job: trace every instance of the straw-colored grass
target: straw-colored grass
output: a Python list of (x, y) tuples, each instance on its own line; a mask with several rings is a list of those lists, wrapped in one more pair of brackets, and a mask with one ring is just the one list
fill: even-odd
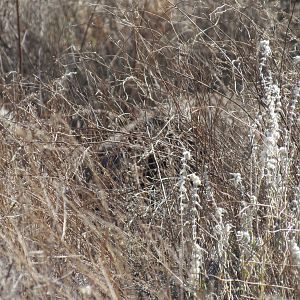
[[(299, 1), (291, 1), (289, 6), (283, 1), (158, 1), (76, 1), (19, 1), (19, 31), (15, 3), (3, 0), (0, 4), (0, 237), (0, 299), (296, 299), (300, 297), (299, 183), (298, 106), (300, 87)], [(18, 34), (21, 38), (20, 45), (22, 53), (18, 52)]]

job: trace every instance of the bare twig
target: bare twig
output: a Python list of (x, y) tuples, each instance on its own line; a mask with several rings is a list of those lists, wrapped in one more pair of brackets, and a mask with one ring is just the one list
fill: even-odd
[(19, 72), (22, 76), (23, 70), (23, 65), (21, 41), (21, 36), (20, 19), (19, 6), (19, 2), (20, 1), (16, 0), (16, 7), (17, 21), (17, 25), (18, 43), (18, 47), (19, 65)]

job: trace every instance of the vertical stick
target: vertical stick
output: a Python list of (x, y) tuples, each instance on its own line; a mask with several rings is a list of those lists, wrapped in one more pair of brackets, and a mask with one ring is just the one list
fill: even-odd
[(16, 0), (16, 8), (17, 20), (17, 24), (18, 42), (18, 47), (19, 65), (19, 73), (22, 75), (22, 57), (21, 38), (20, 22), (19, 5), (19, 0)]
[(84, 45), (86, 41), (86, 38), (88, 31), (89, 28), (92, 23), (92, 21), (96, 11), (96, 9), (100, 1), (101, 0), (98, 0), (95, 6), (94, 7), (93, 12), (91, 14), (89, 19), (85, 30), (84, 33), (81, 43), (80, 49), (80, 53), (83, 49)]

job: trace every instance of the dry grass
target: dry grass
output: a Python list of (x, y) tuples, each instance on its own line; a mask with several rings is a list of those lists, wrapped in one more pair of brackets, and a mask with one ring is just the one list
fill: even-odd
[(300, 297), (299, 182), (299, 65), (295, 57), (300, 56), (299, 3), (288, 5), (281, 1), (201, 1), (189, 0), (181, 2), (157, 0), (129, 1), (20, 1), (20, 14), (22, 58), (22, 75), (17, 70), (19, 61), (15, 5), (11, 1), (1, 0), (0, 5), (0, 133), (1, 137), (0, 178), (0, 268), (0, 299), (296, 299)]

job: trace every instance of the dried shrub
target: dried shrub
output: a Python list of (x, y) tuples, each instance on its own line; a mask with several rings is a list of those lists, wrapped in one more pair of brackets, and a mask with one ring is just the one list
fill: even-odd
[(296, 299), (299, 295), (299, 200), (298, 164), (299, 36), (299, 6), (297, 1), (288, 6), (282, 1), (172, 1), (52, 1), (20, 1), (20, 17), (23, 58), (22, 74), (18, 73), (17, 33), (15, 7), (9, 0), (0, 2), (0, 102), (0, 133), (1, 137), (0, 182), (1, 241), (0, 245), (1, 299), (47, 298), (82, 299), (238, 299), (242, 297), (268, 299)]

